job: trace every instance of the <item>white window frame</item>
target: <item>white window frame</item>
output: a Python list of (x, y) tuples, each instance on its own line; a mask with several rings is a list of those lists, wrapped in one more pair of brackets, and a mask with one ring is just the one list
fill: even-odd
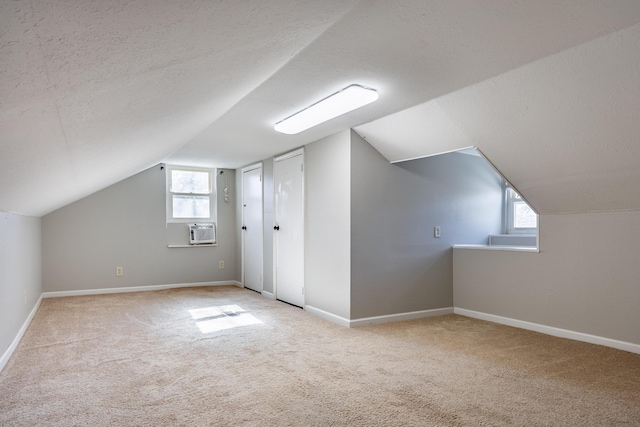
[(506, 234), (537, 234), (537, 227), (515, 227), (514, 221), (515, 219), (515, 203), (524, 203), (531, 208), (534, 213), (536, 213), (536, 222), (538, 225), (539, 219), (538, 215), (532, 207), (510, 186), (506, 186), (505, 193)]
[[(166, 173), (166, 217), (167, 223), (215, 223), (217, 210), (216, 199), (216, 188), (215, 183), (216, 169), (212, 168), (206, 168), (186, 166), (169, 165), (165, 165)], [(185, 193), (172, 191), (172, 170), (188, 171), (193, 172), (207, 172), (209, 175), (209, 193)], [(209, 196), (209, 217), (191, 218), (173, 217), (173, 196)]]

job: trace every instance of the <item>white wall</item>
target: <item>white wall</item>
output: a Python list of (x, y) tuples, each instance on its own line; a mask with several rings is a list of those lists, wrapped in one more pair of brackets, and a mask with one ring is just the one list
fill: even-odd
[(42, 292), (41, 245), (41, 219), (4, 212), (0, 212), (0, 356), (5, 354), (38, 301)]
[(540, 216), (540, 253), (506, 252), (454, 248), (454, 270), (453, 275), (454, 303), (456, 307), (563, 329), (640, 345), (640, 211), (581, 214), (547, 215)]
[[(167, 226), (165, 207), (165, 171), (158, 165), (83, 199), (42, 217), (43, 271), (43, 291), (64, 291), (223, 281), (236, 280), (236, 245), (235, 170), (226, 170), (231, 198), (226, 204), (222, 192), (223, 180), (218, 173), (218, 220), (217, 229), (218, 245), (213, 247), (168, 248), (168, 244), (188, 243), (187, 224)], [(115, 269), (118, 265), (124, 267), (124, 276), (115, 277)], [(225, 261), (225, 269), (219, 269), (218, 261)]]
[(351, 152), (350, 130), (347, 130), (305, 146), (305, 182), (306, 186), (305, 197), (306, 220), (305, 273), (305, 304), (341, 317), (345, 319), (350, 319), (351, 254), (350, 229), (351, 225), (350, 202), (351, 194), (350, 187), (351, 168), (350, 164)]

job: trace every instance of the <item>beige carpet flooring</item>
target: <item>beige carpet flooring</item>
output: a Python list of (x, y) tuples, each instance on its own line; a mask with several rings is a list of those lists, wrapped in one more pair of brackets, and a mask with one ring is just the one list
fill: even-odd
[(211, 287), (136, 293), (45, 299), (20, 344), (0, 376), (0, 426), (526, 426), (640, 426), (640, 355), (563, 339), (453, 315), (350, 329), (338, 326), (293, 307), (235, 287)]

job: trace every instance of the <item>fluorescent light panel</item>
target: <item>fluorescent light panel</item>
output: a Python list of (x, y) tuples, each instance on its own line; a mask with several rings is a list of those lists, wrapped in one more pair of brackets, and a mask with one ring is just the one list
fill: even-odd
[(287, 134), (296, 134), (324, 122), (356, 109), (373, 102), (378, 99), (378, 93), (373, 89), (364, 87), (357, 84), (353, 84), (327, 97), (305, 109), (277, 123), (274, 127), (276, 131)]

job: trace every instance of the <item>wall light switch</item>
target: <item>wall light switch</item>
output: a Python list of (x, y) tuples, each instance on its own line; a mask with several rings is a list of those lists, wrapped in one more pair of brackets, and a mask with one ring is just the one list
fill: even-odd
[(441, 236), (441, 230), (440, 226), (435, 226), (434, 229), (434, 237), (436, 238), (440, 238)]

